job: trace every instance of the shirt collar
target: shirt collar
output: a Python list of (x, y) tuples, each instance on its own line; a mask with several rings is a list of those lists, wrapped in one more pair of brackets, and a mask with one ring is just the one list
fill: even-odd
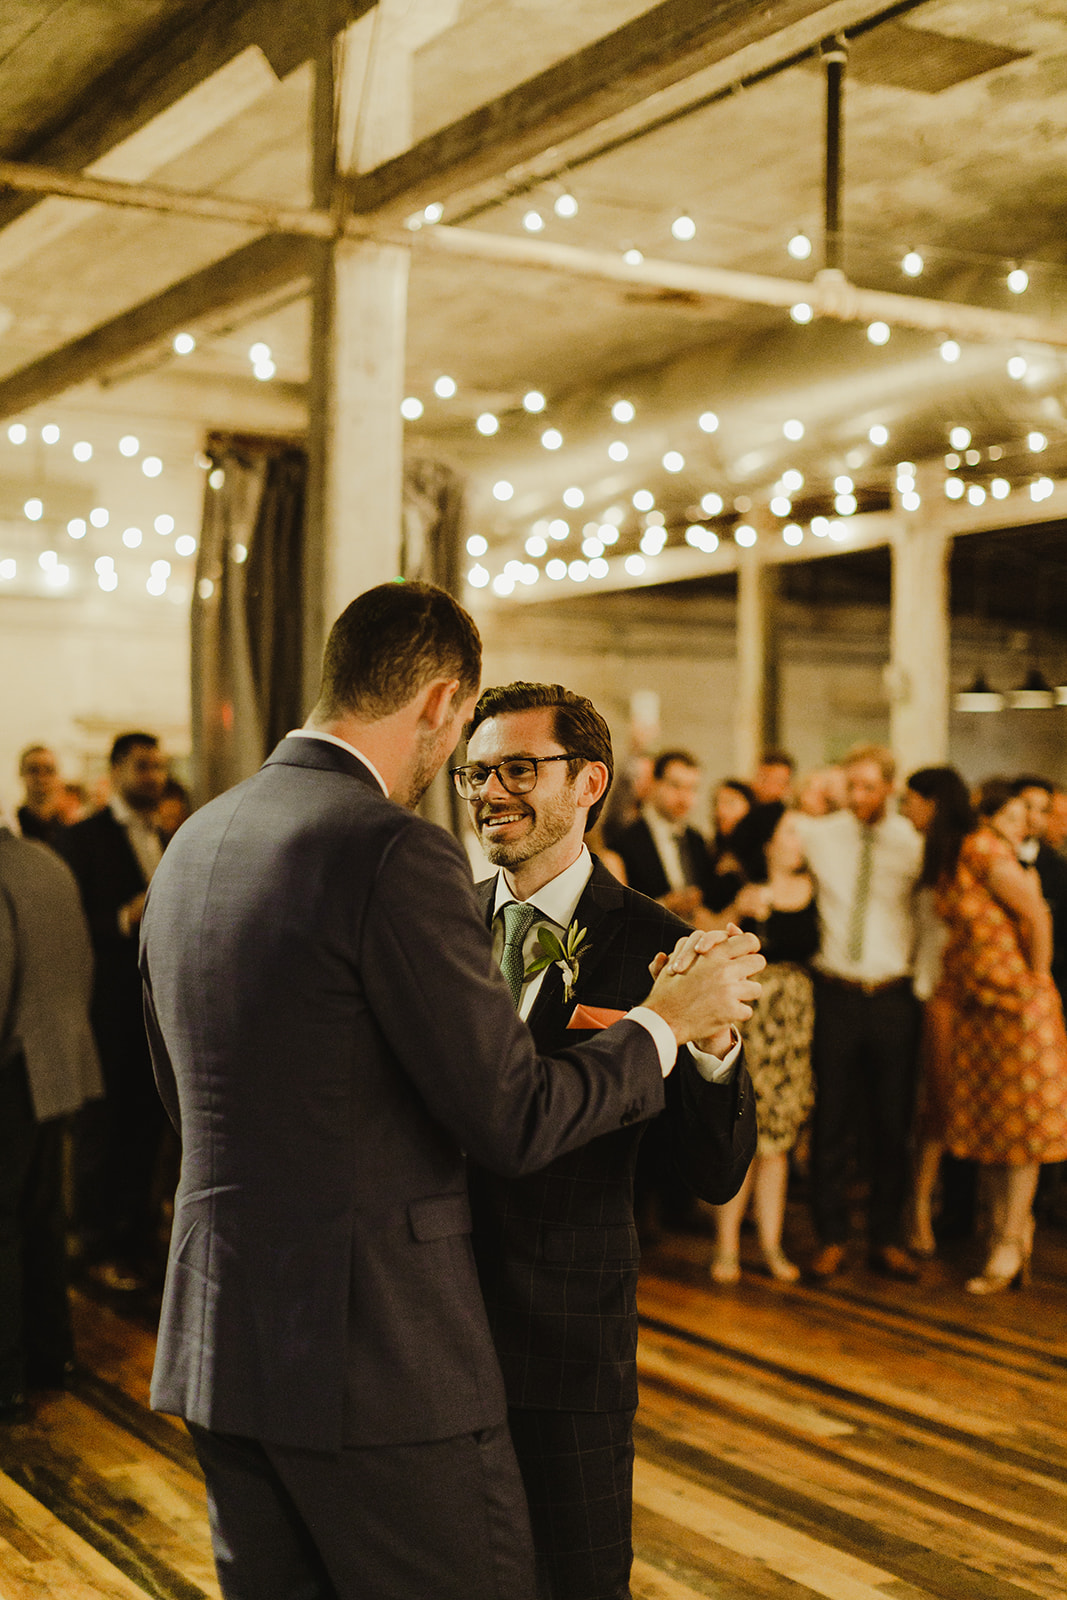
[(388, 798), (389, 792), (384, 779), (372, 761), (362, 752), (347, 741), (323, 731), (301, 728), (289, 732), (285, 737), (315, 739), (333, 744), (345, 750), (354, 756), (368, 769), (379, 785), (384, 795)]
[(115, 793), (109, 797), (108, 807), (115, 819), (122, 827), (127, 828), (131, 826), (150, 826), (147, 822), (127, 804), (119, 794)]
[[(534, 906), (548, 920), (563, 928), (567, 928), (573, 919), (579, 902), (592, 873), (593, 863), (588, 847), (583, 843), (580, 854), (572, 864), (530, 896), (526, 903)], [(507, 884), (504, 873), (500, 872), (497, 877), (493, 910), (494, 918), (504, 905), (515, 899)]]
[(654, 838), (659, 839), (669, 838), (677, 841), (684, 835), (689, 825), (685, 819), (676, 823), (664, 818), (653, 805), (647, 804), (642, 807), (642, 815)]

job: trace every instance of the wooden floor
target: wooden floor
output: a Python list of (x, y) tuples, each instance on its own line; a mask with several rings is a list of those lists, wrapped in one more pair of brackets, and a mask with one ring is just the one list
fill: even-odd
[[(707, 1277), (708, 1239), (673, 1235), (648, 1255), (642, 1294), (642, 1403), (637, 1425), (634, 1600), (808, 1600), (996, 1600), (1067, 1596), (1067, 1233), (1045, 1230), (1031, 1288), (978, 1302), (961, 1292), (968, 1257), (930, 1264), (919, 1287), (886, 1282), (858, 1264), (828, 1287), (780, 1287), (751, 1269), (737, 1288), (715, 1288)], [(185, 1431), (146, 1409), (152, 1342), (150, 1325), (109, 1306), (78, 1299), (79, 1350), (86, 1371), (74, 1392), (41, 1399), (30, 1422), (0, 1429), (0, 1600), (195, 1599), (219, 1594), (212, 1567), (202, 1486)]]

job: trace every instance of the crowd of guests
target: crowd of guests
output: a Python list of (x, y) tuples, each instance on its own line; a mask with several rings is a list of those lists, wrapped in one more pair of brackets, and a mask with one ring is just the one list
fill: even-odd
[[(782, 1246), (787, 1188), (802, 1143), (818, 1249), (806, 1268), (815, 1279), (831, 1278), (845, 1263), (862, 1173), (868, 1258), (879, 1271), (912, 1280), (943, 1234), (983, 1227), (986, 1261), (965, 1288), (984, 1295), (1027, 1279), (1039, 1182), (1051, 1211), (1064, 1203), (1058, 1163), (1067, 1163), (1067, 1050), (1062, 1001), (1067, 971), (1067, 791), (1039, 775), (989, 779), (972, 794), (951, 766), (920, 769), (899, 790), (890, 752), (863, 744), (840, 764), (798, 778), (788, 753), (771, 749), (750, 779), (727, 778), (714, 788), (708, 834), (693, 823), (703, 777), (697, 760), (680, 748), (630, 759), (590, 842), (616, 876), (702, 929), (738, 925), (758, 935), (768, 963), (744, 1045), (758, 1100), (759, 1150), (740, 1194), (714, 1211), (713, 1281), (739, 1280), (741, 1224), (751, 1208), (766, 1271), (783, 1282), (801, 1274)], [(128, 732), (113, 742), (105, 792), (63, 781), (54, 751), (37, 744), (23, 751), (17, 827), (0, 831), (0, 1417), (19, 1404), (26, 1383), (59, 1381), (73, 1354), (66, 1302), (67, 1231), (73, 1219), (79, 1270), (115, 1292), (151, 1285), (162, 1268), (160, 1222), (178, 1163), (153, 1080), (143, 1020), (137, 938), (148, 883), (191, 803), (150, 733)], [(652, 1126), (637, 1178), (667, 1224), (683, 1220), (688, 1204)], [(65, 1186), (62, 1132), (73, 1122), (73, 1163)]]
[(41, 744), (25, 749), (18, 764), (24, 791), (15, 827), (0, 826), (0, 1418), (19, 1412), (26, 1388), (61, 1385), (74, 1356), (67, 1295), (68, 1227), (73, 1222), (79, 1269), (109, 1290), (130, 1291), (160, 1282), (165, 1251), (161, 1223), (178, 1165), (151, 1070), (138, 965), (139, 926), (149, 883), (170, 837), (191, 810), (187, 792), (168, 771), (156, 736), (135, 730), (113, 741), (105, 792), (63, 782), (55, 752)]
[[(893, 756), (877, 745), (861, 745), (839, 764), (798, 779), (788, 753), (769, 750), (751, 779), (726, 778), (713, 790), (709, 834), (693, 825), (702, 772), (693, 755), (677, 748), (634, 761), (602, 824), (602, 855), (615, 874), (701, 928), (738, 925), (759, 935), (767, 962), (760, 1002), (746, 1030), (746, 1053), (758, 1096), (759, 1150), (743, 1190), (716, 1213), (712, 1279), (723, 1284), (739, 1280), (741, 1223), (751, 1206), (765, 1267), (777, 1280), (794, 1281), (801, 1273), (781, 1245), (791, 1158), (802, 1136), (817, 1247), (807, 1271), (827, 1280), (845, 1265), (861, 1178), (869, 1262), (885, 1274), (912, 1281), (938, 1246), (935, 1224), (948, 1236), (979, 1228), (986, 1245), (984, 1265), (964, 1286), (974, 1295), (993, 1293), (1028, 1277), (1039, 1181), (1050, 1211), (1062, 1205), (1060, 1163), (1067, 1161), (1067, 1042), (1062, 1011), (1067, 964), (1067, 791), (1041, 775), (990, 779), (972, 793), (952, 767), (928, 767), (910, 775), (898, 796)], [(656, 1162), (656, 1141), (650, 1138), (646, 1182), (667, 1221), (678, 1221), (681, 1200)]]

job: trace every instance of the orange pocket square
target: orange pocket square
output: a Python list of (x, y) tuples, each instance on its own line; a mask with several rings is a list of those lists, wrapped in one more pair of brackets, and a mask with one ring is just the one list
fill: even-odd
[(608, 1027), (621, 1020), (627, 1015), (627, 1011), (588, 1006), (578, 1003), (567, 1024), (567, 1029), (600, 1029)]

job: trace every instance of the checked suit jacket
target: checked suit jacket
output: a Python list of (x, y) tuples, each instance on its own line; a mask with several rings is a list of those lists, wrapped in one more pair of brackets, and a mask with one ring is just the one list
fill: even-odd
[[(635, 1407), (639, 1247), (633, 1212), (633, 1174), (645, 1121), (598, 1136), (531, 1175), (503, 1179), (473, 1164), (470, 1175), (475, 1256), (510, 1406), (519, 1408), (576, 1411), (611, 1411)], [(573, 1001), (564, 1002), (562, 973), (555, 964), (548, 968), (528, 1019), (538, 1050), (551, 1051), (591, 1038), (591, 1033), (566, 1028), (576, 1002), (623, 1011), (642, 1002), (650, 990), (649, 963), (691, 930), (662, 907), (619, 883), (595, 857), (593, 872), (575, 912), (579, 926), (587, 929), (588, 952), (581, 962)], [(738, 1191), (756, 1146), (754, 1093), (742, 1059), (729, 1084), (709, 1084), (684, 1049), (666, 1084), (666, 1117), (681, 1175), (696, 1194), (716, 1204), (728, 1200)], [(491, 922), (496, 878), (475, 886), (486, 923)]]

